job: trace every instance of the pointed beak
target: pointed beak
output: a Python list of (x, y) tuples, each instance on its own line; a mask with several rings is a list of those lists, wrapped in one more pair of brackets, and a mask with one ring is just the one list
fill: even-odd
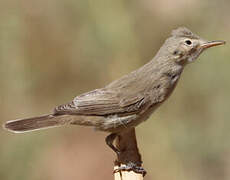
[(225, 41), (217, 40), (215, 41), (209, 41), (201, 44), (200, 47), (200, 48), (205, 49), (216, 46), (225, 44), (226, 42)]

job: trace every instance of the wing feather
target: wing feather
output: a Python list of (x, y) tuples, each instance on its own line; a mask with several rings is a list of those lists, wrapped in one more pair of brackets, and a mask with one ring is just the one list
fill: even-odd
[(139, 94), (128, 97), (124, 94), (120, 93), (116, 91), (112, 91), (105, 89), (96, 89), (96, 90), (88, 92), (74, 98), (75, 99), (71, 102), (63, 105), (61, 105), (55, 108), (55, 113), (60, 114), (70, 114), (91, 115), (106, 115), (124, 113), (133, 114), (137, 113), (143, 104), (145, 98), (143, 94), (141, 95)]

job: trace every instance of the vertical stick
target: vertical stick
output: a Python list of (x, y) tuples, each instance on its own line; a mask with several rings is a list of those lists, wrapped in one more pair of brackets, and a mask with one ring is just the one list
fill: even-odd
[[(141, 168), (142, 163), (141, 156), (138, 149), (137, 144), (135, 132), (134, 128), (131, 129), (124, 132), (120, 133), (116, 139), (116, 146), (120, 151), (115, 162), (114, 173), (114, 179), (117, 180), (143, 180), (143, 178), (146, 172), (145, 173), (143, 169), (142, 168), (143, 172), (135, 170), (135, 168)], [(131, 169), (127, 169), (127, 167), (131, 167), (131, 166), (135, 167)], [(123, 170), (118, 170), (118, 168), (122, 169)]]

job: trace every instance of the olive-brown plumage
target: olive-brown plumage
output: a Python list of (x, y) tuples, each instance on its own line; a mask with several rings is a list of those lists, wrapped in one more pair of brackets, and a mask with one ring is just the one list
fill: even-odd
[(186, 28), (179, 28), (171, 32), (171, 36), (167, 39), (154, 58), (142, 67), (100, 89), (97, 89), (83, 94), (76, 97), (69, 103), (63, 105), (57, 106), (52, 114), (32, 118), (9, 121), (5, 124), (5, 128), (14, 132), (24, 132), (44, 128), (70, 124), (75, 124), (79, 125), (92, 126), (99, 130), (111, 132), (114, 134), (135, 126), (147, 119), (156, 108), (169, 97), (175, 87), (186, 64), (187, 64), (193, 61), (206, 49), (213, 46), (224, 44), (224, 41), (207, 41), (194, 34)]

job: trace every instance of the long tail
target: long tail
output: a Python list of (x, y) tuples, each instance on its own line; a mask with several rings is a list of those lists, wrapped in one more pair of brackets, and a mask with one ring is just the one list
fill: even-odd
[(6, 129), (12, 132), (19, 133), (20, 133), (42, 129), (43, 129), (60, 126), (68, 124), (78, 125), (89, 126), (93, 126), (96, 128), (100, 126), (104, 120), (104, 117), (100, 116), (95, 116), (67, 115), (58, 115), (48, 114), (50, 115), (46, 115), (35, 117), (23, 119), (19, 119), (11, 121), (8, 121), (2, 126)]
[(11, 121), (7, 121), (4, 125), (4, 128), (10, 131), (17, 133), (25, 132), (30, 131), (47, 128), (59, 126), (69, 123), (70, 119), (66, 118), (66, 116), (64, 115), (56, 115), (48, 114), (50, 115), (45, 115), (36, 117), (23, 119), (19, 119)]

